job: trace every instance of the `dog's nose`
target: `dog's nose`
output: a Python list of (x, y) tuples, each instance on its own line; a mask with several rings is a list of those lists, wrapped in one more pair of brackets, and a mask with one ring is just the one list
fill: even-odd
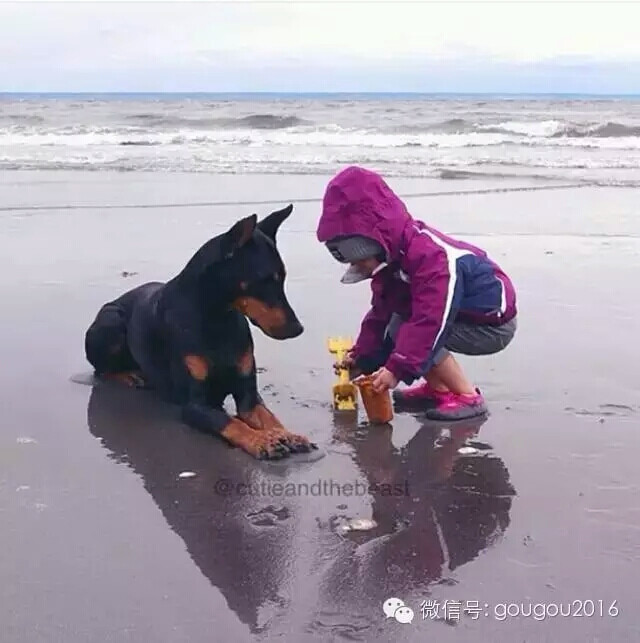
[(294, 338), (299, 336), (303, 333), (304, 329), (302, 325), (297, 321), (291, 322), (282, 327), (275, 330), (270, 333), (273, 338), (283, 340)]
[(304, 328), (300, 322), (295, 322), (292, 326), (291, 333), (290, 337), (294, 338), (299, 336), (304, 332)]

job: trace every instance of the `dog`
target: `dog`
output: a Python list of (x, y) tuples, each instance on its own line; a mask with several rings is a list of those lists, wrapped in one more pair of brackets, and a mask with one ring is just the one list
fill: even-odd
[[(202, 245), (179, 273), (168, 282), (148, 282), (130, 290), (102, 307), (85, 334), (85, 353), (97, 379), (115, 379), (130, 385), (154, 390), (165, 400), (180, 407), (182, 421), (194, 429), (216, 435), (258, 459), (280, 459), (293, 453), (310, 452), (318, 447), (305, 437), (289, 432), (268, 408), (258, 391), (253, 339), (249, 321), (273, 339), (284, 340), (302, 335), (304, 329), (289, 303), (284, 292), (286, 269), (276, 245), (277, 230), (293, 211), (293, 204), (272, 213), (259, 222), (255, 214), (237, 221), (231, 228)], [(222, 407), (229, 394), (234, 398), (237, 414), (231, 417)]]

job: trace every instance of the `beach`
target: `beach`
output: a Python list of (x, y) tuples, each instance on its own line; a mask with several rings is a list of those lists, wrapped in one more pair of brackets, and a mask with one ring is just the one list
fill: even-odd
[[(422, 641), (432, 636), (441, 641), (632, 641), (640, 639), (637, 572), (640, 555), (640, 479), (635, 450), (640, 447), (637, 320), (639, 316), (640, 225), (637, 189), (584, 184), (566, 187), (530, 178), (391, 178), (390, 185), (405, 197), (412, 213), (444, 231), (482, 246), (511, 276), (518, 292), (519, 326), (514, 342), (500, 355), (460, 360), (487, 399), (492, 414), (481, 427), (433, 427), (413, 414), (397, 413), (390, 428), (334, 415), (330, 407), (333, 374), (325, 340), (333, 334), (355, 335), (370, 298), (368, 284), (340, 285), (341, 268), (314, 237), (326, 175), (4, 170), (0, 174), (1, 333), (0, 405), (4, 410), (0, 441), (1, 589), (2, 640), (13, 643), (147, 642), (264, 641)], [(175, 411), (148, 392), (73, 382), (91, 370), (84, 357), (83, 334), (102, 304), (138, 284), (172, 278), (200, 245), (254, 211), (261, 217), (289, 203), (296, 209), (279, 231), (278, 245), (287, 269), (286, 294), (306, 330), (296, 339), (278, 342), (253, 329), (260, 386), (266, 401), (289, 429), (312, 438), (326, 455), (314, 462), (261, 463), (179, 423)], [(390, 597), (400, 598), (415, 613), (411, 624), (385, 618), (381, 605)], [(354, 518), (375, 519), (375, 529), (343, 533), (339, 526)]]

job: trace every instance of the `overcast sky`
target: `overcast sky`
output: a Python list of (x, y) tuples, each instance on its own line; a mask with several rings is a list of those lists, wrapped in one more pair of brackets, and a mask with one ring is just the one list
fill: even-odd
[(559, 1), (435, 2), (431, 3), (371, 2), (245, 2), (209, 3), (99, 2), (35, 3), (24, 1), (0, 4), (0, 91), (367, 91), (640, 93), (640, 3)]

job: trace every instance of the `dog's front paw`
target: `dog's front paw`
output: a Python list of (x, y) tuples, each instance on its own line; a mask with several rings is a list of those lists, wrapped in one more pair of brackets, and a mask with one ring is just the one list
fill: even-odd
[(275, 428), (273, 429), (264, 429), (260, 431), (266, 433), (274, 438), (291, 453), (305, 453), (317, 448), (317, 445), (311, 442), (304, 436), (295, 434), (283, 428)]
[(272, 439), (276, 441), (290, 452), (295, 453), (309, 452), (314, 449), (318, 449), (317, 445), (309, 441), (306, 437), (289, 432), (284, 427), (275, 415), (262, 404), (258, 404), (255, 408), (248, 412), (239, 413), (239, 416), (246, 424), (257, 431), (270, 435)]
[(285, 430), (284, 433), (286, 437), (286, 444), (293, 452), (300, 453), (306, 453), (318, 448), (316, 444), (310, 441), (307, 437), (290, 432)]
[(235, 446), (240, 448), (253, 457), (257, 459), (267, 459), (274, 460), (283, 458), (288, 456), (291, 452), (282, 437), (281, 433), (275, 431), (257, 430), (248, 425), (240, 418), (233, 418), (221, 432), (222, 436)]

